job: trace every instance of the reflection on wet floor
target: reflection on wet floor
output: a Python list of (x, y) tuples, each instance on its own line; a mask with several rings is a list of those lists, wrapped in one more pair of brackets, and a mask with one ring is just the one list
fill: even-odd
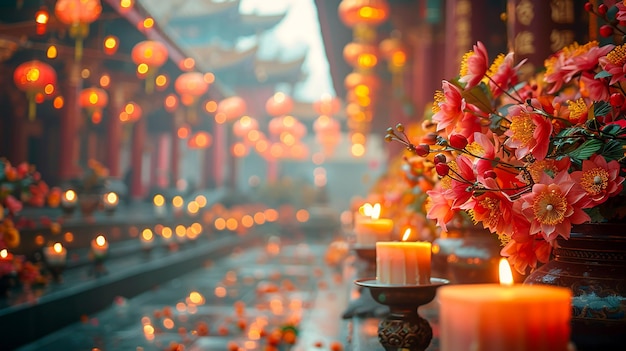
[(342, 320), (341, 314), (347, 303), (351, 281), (345, 280), (340, 271), (326, 265), (323, 257), (329, 243), (308, 243), (286, 242), (273, 237), (266, 245), (253, 247), (243, 250), (236, 249), (229, 255), (131, 299), (120, 296), (114, 299), (108, 309), (94, 315), (84, 316), (81, 321), (18, 349), (22, 351), (45, 350), (252, 350), (343, 350), (347, 339), (347, 322)]

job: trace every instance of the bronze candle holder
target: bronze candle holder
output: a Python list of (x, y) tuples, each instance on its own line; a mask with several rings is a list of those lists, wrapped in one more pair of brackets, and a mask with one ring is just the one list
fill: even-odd
[(431, 278), (431, 283), (422, 285), (399, 285), (381, 284), (376, 279), (367, 278), (354, 281), (358, 285), (368, 289), (375, 301), (390, 308), (390, 313), (379, 323), (378, 332), (378, 339), (382, 346), (388, 351), (401, 349), (413, 351), (425, 351), (432, 341), (432, 328), (427, 320), (421, 317), (418, 312), (419, 307), (432, 301), (436, 295), (436, 290), (441, 286), (448, 284), (449, 280), (438, 278)]

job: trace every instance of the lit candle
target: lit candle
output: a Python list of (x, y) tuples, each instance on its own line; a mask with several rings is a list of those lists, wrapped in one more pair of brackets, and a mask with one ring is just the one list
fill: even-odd
[(61, 197), (61, 203), (62, 207), (67, 208), (73, 208), (76, 206), (77, 200), (77, 195), (75, 191), (70, 189), (70, 190), (65, 191)]
[(9, 273), (13, 273), (15, 272), (15, 268), (13, 264), (13, 254), (9, 253), (7, 249), (3, 249), (1, 250), (0, 251), (0, 272)]
[(46, 247), (43, 252), (46, 261), (49, 265), (54, 266), (62, 266), (66, 264), (67, 250), (63, 247), (61, 243), (58, 242), (53, 245)]
[(108, 251), (108, 243), (103, 235), (98, 235), (96, 238), (91, 241), (91, 249), (93, 253), (95, 258), (101, 258), (105, 257)]
[[(376, 277), (378, 282), (384, 284), (416, 285), (425, 284), (430, 284), (431, 262), (431, 242), (404, 242), (376, 242)], [(411, 232), (409, 228), (404, 233), (403, 240), (407, 240)]]
[(166, 213), (165, 200), (164, 196), (160, 194), (157, 194), (153, 197), (154, 211), (157, 218), (161, 218), (165, 217)]
[(375, 204), (371, 212), (371, 218), (356, 218), (354, 232), (356, 236), (356, 244), (364, 246), (374, 246), (379, 241), (389, 241), (394, 228), (394, 224), (392, 220), (387, 218), (379, 218), (381, 209), (379, 204)]
[(141, 237), (140, 235), (141, 245), (144, 250), (148, 250), (152, 248), (154, 241), (154, 236), (152, 230), (148, 228), (147, 228), (142, 231)]
[(117, 208), (119, 201), (119, 196), (114, 192), (109, 192), (103, 195), (103, 204), (105, 211), (112, 212)]
[(505, 258), (500, 261), (500, 285), (495, 284), (452, 285), (439, 288), (437, 295), (440, 306), (440, 351), (464, 351), (474, 350), (507, 351), (513, 350), (520, 351), (567, 351), (570, 338), (571, 292), (568, 288), (540, 285), (514, 285), (510, 267)]
[(12, 262), (13, 260), (13, 254), (9, 253), (7, 249), (6, 248), (1, 250), (0, 251), (0, 262)]

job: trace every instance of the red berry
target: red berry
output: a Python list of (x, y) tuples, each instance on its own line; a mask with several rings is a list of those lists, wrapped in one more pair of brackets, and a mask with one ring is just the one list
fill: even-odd
[(584, 7), (585, 11), (590, 12), (594, 11), (593, 10), (593, 4), (590, 2), (586, 2), (584, 5)]
[(616, 107), (621, 107), (624, 103), (626, 99), (625, 98), (621, 93), (612, 93), (609, 100), (611, 106)]
[(445, 163), (446, 161), (447, 160), (445, 155), (440, 153), (440, 154), (435, 155), (433, 161), (435, 164), (435, 165), (439, 163)]
[(450, 146), (457, 149), (463, 149), (467, 146), (468, 142), (467, 138), (460, 134), (455, 134), (450, 136), (449, 141)]
[(414, 151), (418, 156), (424, 157), (428, 155), (430, 151), (430, 149), (429, 145), (425, 144), (418, 144), (420, 145), (416, 145)]
[(605, 25), (607, 24), (600, 26), (599, 32), (602, 37), (609, 37), (612, 35), (613, 35), (614, 30), (613, 29), (610, 25)]
[(608, 9), (607, 5), (603, 4), (600, 4), (598, 7), (598, 13), (602, 16), (606, 15), (607, 11), (608, 13)]
[(436, 163), (435, 169), (438, 175), (442, 177), (447, 176), (450, 170), (450, 167), (445, 163), (438, 163), (437, 165)]

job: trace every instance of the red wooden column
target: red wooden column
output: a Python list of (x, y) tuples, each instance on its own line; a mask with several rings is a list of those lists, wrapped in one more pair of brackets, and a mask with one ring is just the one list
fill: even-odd
[(111, 176), (117, 178), (122, 178), (121, 169), (122, 130), (122, 123), (119, 117), (120, 110), (122, 112), (123, 100), (123, 91), (121, 87), (115, 86), (112, 90), (112, 96), (108, 110), (108, 118), (106, 142), (107, 148), (107, 167)]
[(142, 116), (135, 124), (133, 127), (131, 153), (131, 184), (130, 195), (133, 200), (140, 200), (144, 195), (144, 189), (142, 180), (143, 176), (143, 152), (146, 135), (146, 117)]
[(79, 103), (79, 96), (82, 83), (80, 76), (80, 66), (76, 62), (71, 62), (66, 66), (67, 72), (67, 78), (63, 87), (63, 94), (65, 98), (65, 106), (61, 118), (59, 172), (59, 176), (61, 181), (69, 180), (76, 177), (80, 174), (81, 170), (79, 163), (80, 155), (80, 139), (79, 134), (81, 110)]

